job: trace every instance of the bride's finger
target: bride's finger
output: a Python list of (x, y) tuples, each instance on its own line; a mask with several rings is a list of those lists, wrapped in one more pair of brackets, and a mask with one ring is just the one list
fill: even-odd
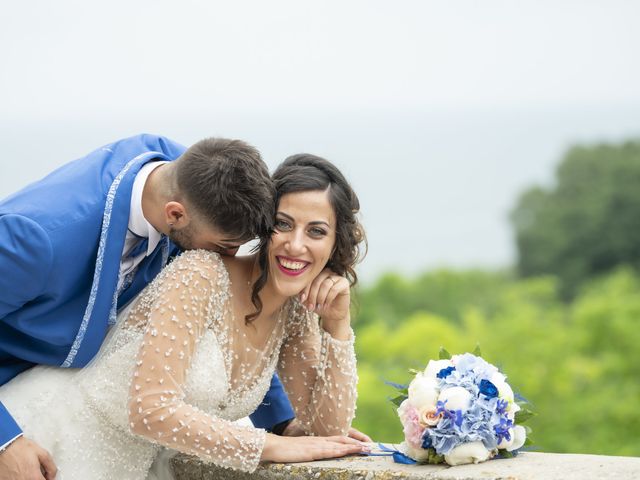
[(324, 458), (328, 458), (346, 456), (346, 455), (362, 453), (368, 451), (364, 446), (360, 445), (356, 445), (346, 444), (335, 442), (326, 442), (325, 446), (321, 447), (317, 453), (319, 454)]
[(371, 443), (374, 441), (368, 435), (363, 432), (360, 431), (355, 428), (351, 427), (349, 430), (348, 435), (351, 438), (367, 443)]
[(327, 276), (321, 283), (316, 296), (316, 308), (319, 310), (325, 307), (327, 303), (328, 298), (336, 283), (336, 280), (331, 276)]
[(321, 286), (324, 281), (329, 275), (328, 270), (324, 270), (318, 274), (318, 275), (311, 283), (308, 294), (308, 297), (304, 303), (307, 308), (311, 311), (314, 311), (317, 304), (317, 298), (318, 292)]
[(343, 281), (337, 281), (332, 287), (330, 291), (329, 291), (322, 307), (323, 310), (329, 308), (339, 295), (343, 295), (348, 292), (349, 287), (347, 283), (346, 288), (342, 285)]
[(306, 300), (308, 299), (309, 293), (311, 286), (311, 284), (310, 284), (306, 286), (299, 295), (299, 301), (304, 305), (306, 305)]
[(363, 446), (367, 446), (362, 442), (348, 436), (332, 436), (330, 437), (326, 437), (326, 440), (343, 444), (347, 444)]

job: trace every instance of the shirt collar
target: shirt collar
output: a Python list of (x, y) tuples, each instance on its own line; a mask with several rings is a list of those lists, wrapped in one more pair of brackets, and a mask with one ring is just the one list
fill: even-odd
[(148, 242), (147, 255), (153, 252), (160, 241), (162, 236), (147, 220), (144, 216), (142, 206), (142, 197), (143, 191), (147, 178), (154, 169), (168, 162), (166, 161), (151, 161), (144, 165), (137, 174), (133, 184), (128, 227), (131, 232), (137, 236), (147, 238)]

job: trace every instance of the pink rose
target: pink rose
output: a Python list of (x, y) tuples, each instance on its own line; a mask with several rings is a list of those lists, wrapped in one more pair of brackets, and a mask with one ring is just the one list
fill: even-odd
[(419, 413), (419, 422), (421, 426), (427, 428), (431, 427), (436, 426), (443, 416), (443, 413), (436, 414), (436, 409), (430, 408), (424, 408)]
[(420, 419), (418, 411), (412, 404), (405, 400), (398, 409), (398, 413), (403, 426), (403, 434), (404, 432), (406, 442), (413, 448), (421, 448), (422, 439), (425, 429), (420, 423)]

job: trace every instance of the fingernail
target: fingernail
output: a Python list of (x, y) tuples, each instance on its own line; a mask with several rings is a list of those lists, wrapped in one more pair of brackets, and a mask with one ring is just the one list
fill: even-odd
[(323, 307), (321, 304), (317, 304), (316, 306), (316, 310), (319, 311), (321, 311)]
[(308, 306), (308, 310), (313, 311), (314, 309), (314, 304), (310, 303)]
[(302, 304), (306, 299), (306, 293), (303, 292), (300, 297), (300, 300)]

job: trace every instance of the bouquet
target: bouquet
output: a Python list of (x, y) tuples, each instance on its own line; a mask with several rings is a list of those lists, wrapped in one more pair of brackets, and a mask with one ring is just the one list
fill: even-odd
[(424, 371), (411, 371), (416, 375), (408, 386), (393, 384), (402, 394), (392, 400), (398, 407), (397, 411), (403, 427), (405, 440), (400, 447), (400, 452), (419, 463), (445, 463), (452, 465), (483, 462), (497, 455), (508, 457), (515, 455), (522, 446), (528, 443), (527, 439), (528, 429), (520, 424), (533, 415), (523, 398), (516, 401), (514, 394), (505, 377), (497, 368), (480, 357), (479, 348), (473, 353), (452, 356), (445, 350), (441, 348), (439, 360), (430, 360)]

